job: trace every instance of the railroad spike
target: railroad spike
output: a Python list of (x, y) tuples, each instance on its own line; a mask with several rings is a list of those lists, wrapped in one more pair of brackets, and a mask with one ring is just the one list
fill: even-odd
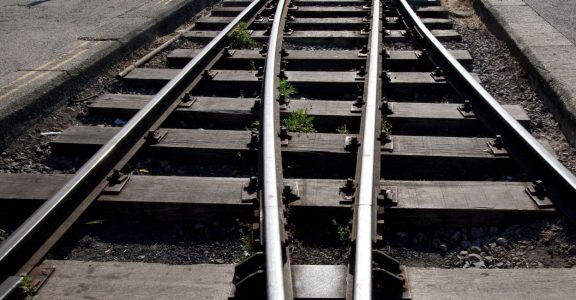
[(384, 49), (381, 54), (382, 54), (382, 57), (385, 58), (390, 58), (390, 50), (388, 48), (384, 48)]
[(359, 56), (357, 57), (366, 57), (368, 55), (369, 51), (368, 45), (363, 45), (362, 49), (360, 50), (359, 51), (357, 55)]
[(297, 183), (294, 188), (291, 184), (284, 184), (284, 186), (282, 194), (285, 200), (288, 203), (295, 201), (300, 199), (299, 189)]
[(259, 52), (261, 55), (266, 56), (268, 51), (268, 46), (265, 44), (264, 44)]
[(244, 190), (249, 193), (254, 193), (260, 189), (258, 179), (256, 176), (252, 176), (249, 178), (249, 182), (244, 186)]
[(181, 101), (184, 103), (188, 102), (192, 100), (192, 98), (190, 94), (191, 93), (186, 93), (181, 97)]
[(430, 76), (436, 81), (445, 81), (445, 74), (443, 70), (439, 67), (437, 67), (434, 71), (430, 73)]
[(363, 96), (357, 96), (356, 99), (353, 104), (354, 107), (361, 108), (365, 103)]
[(158, 129), (160, 130), (152, 130), (148, 131), (147, 136), (145, 137), (147, 145), (152, 145), (157, 144), (166, 136), (167, 132), (166, 130), (162, 130)]
[(355, 74), (358, 76), (362, 77), (366, 75), (366, 71), (365, 66), (360, 66), (360, 67), (357, 73)]
[(504, 146), (505, 146), (504, 140), (503, 139), (501, 135), (496, 135), (494, 139), (491, 141), (487, 142), (487, 144), (489, 148), (491, 153), (495, 156), (503, 156), (508, 155), (508, 153)]
[(291, 102), (290, 101), (284, 94), (280, 94), (279, 97), (278, 102), (282, 105), (287, 105)]
[(255, 130), (254, 129), (251, 133), (250, 142), (248, 143), (248, 147), (253, 148), (257, 148), (259, 143), (259, 132)]
[(344, 145), (345, 150), (353, 152), (357, 151), (360, 146), (360, 143), (357, 136), (347, 136), (345, 139), (345, 147)]
[(260, 77), (264, 76), (264, 69), (261, 65), (260, 68), (259, 66), (256, 74), (254, 74), (258, 77)]
[(279, 138), (280, 136), (281, 140), (289, 140), (293, 137), (289, 135), (288, 130), (285, 126), (281, 126), (280, 129)]
[(382, 103), (381, 108), (382, 113), (386, 115), (389, 115), (394, 113), (393, 107), (393, 103), (390, 103), (390, 102), (383, 99)]
[(261, 99), (258, 98), (254, 100), (254, 103), (251, 109), (251, 110), (256, 111), (260, 110), (261, 106)]
[(393, 75), (389, 72), (385, 70), (384, 72), (383, 70), (381, 77), (384, 82), (390, 82), (391, 80), (391, 76)]
[(501, 135), (496, 135), (493, 141), (492, 140), (492, 145), (497, 148), (500, 149), (502, 149), (504, 147), (504, 143)]
[(469, 100), (465, 100), (462, 106), (460, 106), (461, 109), (466, 112), (470, 112), (472, 109), (472, 107)]
[(542, 180), (536, 180), (531, 184), (526, 187), (525, 191), (533, 201), (538, 207), (543, 209), (545, 208), (549, 208), (553, 207), (553, 204), (549, 197), (549, 193), (544, 185)]
[(112, 185), (121, 183), (127, 180), (128, 178), (128, 176), (120, 172), (121, 171), (117, 169), (116, 168), (108, 178), (109, 185)]
[(230, 57), (234, 55), (235, 51), (236, 50), (231, 50), (230, 47), (225, 47), (223, 53), (224, 57)]

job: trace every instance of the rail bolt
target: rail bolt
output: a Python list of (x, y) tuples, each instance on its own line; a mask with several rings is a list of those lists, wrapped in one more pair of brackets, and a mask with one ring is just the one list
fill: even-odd
[(358, 107), (356, 108), (361, 108), (365, 103), (363, 99), (363, 96), (357, 96), (356, 100), (354, 101), (353, 106)]
[(285, 126), (281, 126), (280, 131), (279, 137), (283, 140), (291, 139), (291, 135), (290, 137), (288, 130)]
[(358, 76), (362, 76), (366, 75), (366, 71), (365, 66), (361, 66), (358, 71), (357, 74)]
[(497, 147), (495, 148), (502, 149), (504, 147), (504, 143), (503, 139), (501, 135), (496, 135), (493, 141), (492, 142), (492, 146)]
[(471, 104), (469, 100), (465, 100), (462, 106), (461, 105), (461, 110), (466, 111), (464, 112), (469, 112), (473, 109), (472, 108)]

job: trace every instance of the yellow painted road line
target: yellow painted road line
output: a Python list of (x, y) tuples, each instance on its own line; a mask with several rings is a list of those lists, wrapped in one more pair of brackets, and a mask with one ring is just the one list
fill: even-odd
[[(50, 69), (47, 69), (43, 70), (38, 70), (33, 72), (42, 72), (42, 73), (25, 82), (22, 83), (12, 88), (6, 93), (2, 95), (0, 95), (0, 101), (4, 100), (6, 98), (22, 88), (23, 87), (45, 76), (49, 73)], [(83, 49), (75, 54), (69, 58), (51, 67), (51, 69), (56, 69), (60, 67), (89, 50), (90, 49)]]
[[(13, 85), (16, 83), (29, 77), (40, 71), (42, 71), (47, 67), (52, 64), (58, 63), (58, 61), (57, 60), (53, 60), (44, 64), (39, 67), (35, 68), (35, 70), (30, 71), (14, 80), (8, 85)], [(68, 51), (65, 55), (67, 55), (91, 42), (92, 41), (86, 41)]]

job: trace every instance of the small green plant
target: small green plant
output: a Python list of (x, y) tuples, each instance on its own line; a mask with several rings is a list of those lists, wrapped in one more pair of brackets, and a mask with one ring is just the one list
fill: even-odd
[(340, 241), (344, 243), (348, 241), (350, 232), (349, 231), (348, 227), (346, 226), (339, 225), (338, 221), (336, 219), (332, 219), (332, 223), (335, 227)]
[(252, 71), (256, 71), (257, 69), (255, 63), (255, 61), (253, 60), (248, 61), (250, 62), (250, 66)]
[(309, 115), (307, 109), (303, 108), (301, 109), (297, 109), (288, 115), (288, 117), (282, 120), (282, 125), (286, 127), (290, 132), (299, 132), (308, 133), (315, 132), (313, 125), (314, 117)]
[(244, 253), (242, 254), (245, 256), (249, 256), (253, 254), (253, 245), (252, 240), (248, 237), (243, 237), (242, 240), (242, 248)]
[(387, 120), (383, 120), (381, 124), (381, 135), (383, 138), (387, 138), (390, 137), (392, 130), (392, 126)]
[(287, 98), (289, 98), (293, 96), (297, 91), (293, 85), (291, 83), (284, 79), (280, 79), (278, 88), (280, 95), (284, 96)]
[(251, 35), (249, 31), (247, 30), (247, 26), (246, 22), (240, 22), (236, 27), (232, 33), (231, 40), (229, 46), (235, 49), (250, 49), (254, 48), (258, 45), (256, 41)]
[(258, 120), (254, 121), (250, 124), (250, 125), (245, 128), (246, 130), (251, 131), (258, 131), (260, 126), (260, 124)]
[(100, 225), (104, 223), (105, 220), (101, 219), (97, 220), (94, 220), (86, 222), (85, 221), (85, 225), (96, 225), (100, 224)]
[(32, 282), (29, 276), (27, 275), (26, 275), (22, 277), (21, 283), (21, 287), (25, 296), (26, 296), (25, 299), (28, 300), (34, 299), (35, 292), (34, 289)]
[(348, 134), (349, 132), (347, 128), (346, 124), (344, 124), (342, 125), (336, 129), (336, 132), (340, 134)]

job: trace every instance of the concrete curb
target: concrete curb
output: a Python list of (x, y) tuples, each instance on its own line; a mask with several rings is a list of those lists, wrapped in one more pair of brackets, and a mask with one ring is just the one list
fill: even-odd
[(93, 41), (98, 44), (89, 49), (88, 53), (74, 61), (71, 66), (61, 69), (55, 69), (47, 71), (40, 70), (32, 74), (39, 79), (14, 93), (13, 93), (0, 108), (0, 149), (7, 147), (11, 141), (33, 124), (42, 116), (58, 107), (66, 98), (72, 92), (93, 76), (100, 69), (109, 67), (116, 63), (130, 50), (136, 48), (143, 43), (150, 42), (157, 34), (165, 34), (170, 32), (205, 8), (213, 4), (215, 0), (186, 0), (167, 9), (163, 12), (153, 16), (141, 17), (151, 19), (143, 23), (134, 25), (128, 32), (124, 32), (111, 39), (105, 36), (99, 37), (100, 30), (95, 30), (95, 35), (78, 41)]
[(554, 116), (564, 134), (571, 145), (576, 146), (576, 63), (574, 59), (576, 55), (576, 47), (558, 31), (522, 0), (474, 0), (474, 8), (487, 25), (491, 32), (504, 41), (514, 54), (518, 55), (522, 64), (526, 69), (537, 94), (545, 103)]

